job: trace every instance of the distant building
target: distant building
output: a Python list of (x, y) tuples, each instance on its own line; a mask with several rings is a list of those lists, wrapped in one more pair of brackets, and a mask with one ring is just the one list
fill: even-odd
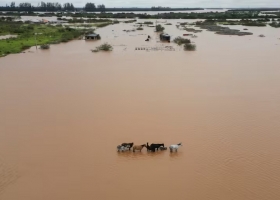
[(96, 33), (92, 34), (89, 34), (85, 35), (85, 40), (99, 40), (100, 39), (100, 35), (98, 34), (94, 34)]

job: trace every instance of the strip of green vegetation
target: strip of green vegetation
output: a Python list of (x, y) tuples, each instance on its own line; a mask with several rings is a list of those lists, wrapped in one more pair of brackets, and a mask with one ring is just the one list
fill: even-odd
[(183, 22), (179, 24), (182, 26), (185, 26), (190, 24), (187, 22)]
[(196, 27), (198, 27), (202, 29), (205, 29), (209, 31), (215, 32), (216, 34), (225, 35), (233, 35), (242, 36), (249, 35), (253, 35), (253, 33), (247, 32), (241, 32), (241, 31), (236, 29), (232, 29), (228, 27), (224, 27), (220, 26), (217, 25), (217, 21), (215, 20), (206, 20), (204, 21), (200, 21), (196, 22)]
[(102, 23), (94, 25), (99, 28), (105, 27), (109, 25), (111, 25), (111, 23)]
[(235, 25), (252, 26), (262, 27), (266, 26), (266, 22), (268, 22), (271, 20), (267, 19), (263, 19), (253, 20), (244, 19), (240, 20), (217, 20), (216, 22), (223, 25)]
[(225, 12), (212, 12), (198, 13), (194, 12), (190, 13), (176, 12), (164, 13), (160, 13), (156, 15), (149, 14), (123, 13), (112, 13), (108, 12), (104, 13), (64, 13), (63, 15), (71, 17), (97, 18), (104, 18), (102, 19), (109, 18), (121, 18), (125, 19), (126, 18), (153, 19), (262, 19), (279, 18), (280, 16), (272, 16), (267, 14), (265, 15), (258, 15), (262, 12), (258, 11), (240, 11), (236, 12), (232, 11), (227, 11)]
[(31, 46), (47, 44), (56, 44), (62, 42), (67, 42), (71, 40), (80, 36), (86, 32), (80, 29), (76, 29), (59, 27), (48, 25), (43, 25), (27, 24), (15, 22), (0, 22), (0, 27), (1, 33), (11, 34), (19, 36), (16, 38), (12, 38), (0, 40), (0, 56), (4, 56), (8, 54), (14, 53), (18, 53), (31, 47)]
[[(257, 19), (257, 21), (263, 23), (247, 23), (246, 26), (264, 26), (265, 21), (269, 21), (271, 19), (279, 20), (280, 16), (280, 12), (276, 12), (272, 15), (268, 13), (262, 13), (257, 10), (246, 11), (239, 10), (241, 11), (212, 12), (198, 13), (193, 12), (191, 13), (178, 13), (174, 12), (166, 13), (161, 13), (157, 15), (146, 14), (126, 13), (112, 13), (108, 12), (96, 13), (95, 12), (91, 13), (82, 13), (77, 12), (73, 13), (70, 12), (58, 13), (51, 12), (47, 13), (38, 13), (28, 12), (24, 13), (14, 12), (9, 12), (9, 16), (19, 17), (22, 16), (56, 16), (59, 20), (63, 20), (69, 23), (103, 23), (111, 21), (112, 18), (131, 19), (135, 18), (144, 19), (205, 19), (209, 20), (210, 19), (214, 20), (239, 19)], [(72, 19), (62, 18), (62, 16), (72, 17)], [(0, 11), (0, 15), (8, 15), (5, 13), (1, 13)], [(133, 20), (130, 20), (126, 22), (133, 22)], [(235, 25), (234, 23), (227, 25)]]
[(130, 20), (126, 21), (122, 21), (125, 23), (133, 23), (137, 21), (138, 20)]
[(121, 23), (119, 21), (115, 20), (113, 21), (112, 21), (105, 23), (98, 23), (94, 25), (99, 28), (105, 27), (109, 25)]
[[(99, 19), (91, 18), (87, 19), (83, 18), (78, 18), (76, 17), (70, 18), (59, 17), (56, 19), (64, 21), (68, 23), (113, 23), (113, 21), (108, 19)], [(114, 23), (116, 21), (115, 19)]]
[[(99, 13), (95, 12), (91, 13), (83, 12), (74, 12), (76, 13), (68, 12), (63, 12), (65, 13), (60, 12), (54, 13), (56, 12), (42, 13), (35, 13), (31, 11), (25, 13), (15, 12), (9, 12), (10, 17), (11, 16), (50, 16), (54, 16), (59, 17), (64, 16), (76, 18), (72, 21), (78, 20), (81, 18), (97, 18), (94, 20), (102, 20), (112, 18), (133, 19), (131, 18), (148, 19), (263, 19), (280, 18), (280, 12), (268, 13), (263, 13), (260, 15), (262, 10), (252, 10), (248, 11), (244, 10), (237, 11), (215, 12), (205, 12), (201, 13), (193, 12), (189, 13), (177, 12), (161, 13), (157, 15), (146, 14), (138, 14), (130, 12), (128, 13), (120, 13), (122, 12), (116, 13), (105, 12)], [(7, 14), (1, 11), (0, 14), (6, 16)], [(88, 23), (94, 23), (93, 21)], [(76, 22), (79, 23), (81, 22)]]
[(269, 24), (270, 26), (276, 28), (280, 28), (280, 22), (273, 22)]
[(183, 29), (189, 32), (198, 33), (202, 32), (202, 30), (198, 30), (193, 28), (186, 28), (186, 27)]
[(153, 25), (153, 22), (149, 21), (145, 21), (144, 24), (149, 25)]

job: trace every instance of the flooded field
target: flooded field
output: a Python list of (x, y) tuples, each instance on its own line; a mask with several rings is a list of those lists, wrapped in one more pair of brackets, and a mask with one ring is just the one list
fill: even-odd
[[(99, 41), (76, 40), (65, 44), (51, 45), (50, 49), (45, 51), (33, 48), (21, 54), (6, 56), (0, 60), (0, 200), (93, 200), (106, 200), (130, 198), (136, 200), (146, 199), (211, 200), (278, 200), (280, 195), (280, 150), (279, 146), (280, 118), (280, 62), (279, 55), (280, 49), (279, 30), (269, 27), (247, 27), (254, 35), (241, 37), (219, 35), (205, 31), (195, 34), (199, 37), (190, 39), (197, 45), (197, 52), (187, 52), (173, 43), (161, 43), (153, 28), (144, 27), (144, 31), (126, 32), (122, 31), (135, 29), (134, 24), (118, 24), (96, 30), (103, 38)], [(161, 151), (153, 153), (147, 152), (145, 148), (140, 152), (116, 152), (116, 146), (124, 142), (132, 142), (136, 144), (155, 143), (163, 143), (167, 146), (181, 142), (183, 146), (177, 152)], [(176, 28), (175, 24), (180, 20), (168, 20), (172, 25), (164, 27), (171, 37), (181, 36), (186, 32)], [(112, 43), (114, 50), (108, 53), (89, 51), (104, 42)], [(157, 50), (150, 50), (154, 48), (163, 49), (167, 46), (172, 47), (175, 51)], [(153, 39), (148, 42), (144, 42), (148, 35)], [(149, 50), (134, 50), (137, 46)], [(230, 27), (242, 30), (242, 26)], [(266, 37), (260, 38), (263, 33)]]

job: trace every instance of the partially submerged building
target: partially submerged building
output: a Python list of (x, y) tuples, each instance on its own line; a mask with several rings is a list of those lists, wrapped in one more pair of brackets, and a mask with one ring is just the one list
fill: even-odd
[(167, 34), (163, 33), (160, 34), (160, 39), (161, 41), (165, 41), (170, 42), (171, 38), (171, 36)]
[(99, 40), (100, 39), (100, 35), (98, 34), (92, 33), (94, 34), (89, 34), (85, 35), (85, 40)]

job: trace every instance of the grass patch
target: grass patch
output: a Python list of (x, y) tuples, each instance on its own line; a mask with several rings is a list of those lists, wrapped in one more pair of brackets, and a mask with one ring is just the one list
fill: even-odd
[(91, 28), (95, 25), (91, 24), (79, 24), (75, 26), (77, 27), (90, 28)]
[(105, 27), (109, 25), (121, 23), (117, 20), (113, 20), (115, 21), (112, 21), (104, 23), (98, 23), (94, 25), (99, 28)]
[(138, 20), (130, 20), (126, 21), (122, 21), (125, 23), (133, 23), (137, 21)]
[(184, 26), (190, 24), (187, 22), (183, 22), (179, 24), (182, 26)]
[(82, 30), (67, 28), (59, 27), (48, 25), (28, 24), (13, 22), (0, 22), (0, 30), (9, 34), (16, 34), (19, 36), (16, 38), (11, 38), (3, 40), (0, 40), (0, 56), (6, 55), (12, 53), (18, 53), (31, 47), (36, 45), (53, 44), (53, 43), (68, 42), (68, 41), (78, 37), (83, 34)]
[(191, 28), (186, 28), (186, 27), (183, 29), (189, 32), (192, 32), (197, 33), (202, 32), (202, 30), (198, 30)]
[(111, 23), (102, 23), (94, 25), (99, 28), (105, 27), (109, 25), (111, 25)]
[(149, 21), (145, 21), (144, 24), (149, 25), (153, 25), (153, 22)]

